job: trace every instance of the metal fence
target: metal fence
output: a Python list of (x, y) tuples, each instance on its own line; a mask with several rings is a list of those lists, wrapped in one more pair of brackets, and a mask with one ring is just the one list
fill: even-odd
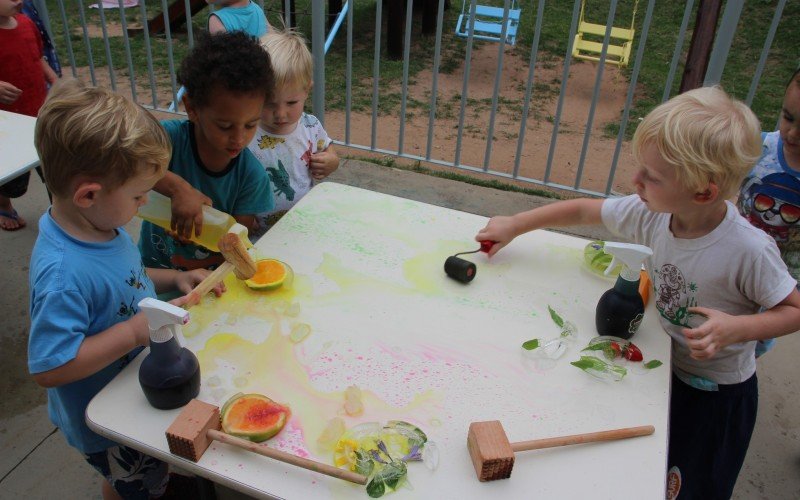
[[(555, 62), (551, 53), (543, 62), (542, 35), (546, 9), (557, 3), (535, 0), (518, 5), (510, 0), (498, 0), (497, 38), (508, 40), (515, 11), (526, 9), (520, 28), (533, 29), (530, 45), (489, 42), (476, 36), (476, 13), (481, 7), (476, 0), (465, 0), (460, 14), (465, 38), (453, 38), (454, 12), (445, 18), (445, 0), (437, 0), (435, 33), (421, 41), (412, 41), (414, 16), (411, 1), (403, 1), (404, 17), (401, 72), (388, 86), (381, 69), (387, 65), (384, 46), (389, 25), (398, 21), (384, 18), (384, 4), (401, 1), (350, 0), (331, 26), (324, 1), (311, 0), (304, 15), (310, 17), (310, 37), (314, 61), (313, 112), (325, 125), (336, 144), (360, 151), (591, 195), (606, 196), (625, 187), (622, 172), (632, 164), (626, 155), (640, 71), (652, 48), (648, 43), (656, 0), (642, 0), (634, 52), (625, 71), (608, 64), (617, 9), (624, 0), (607, 0), (601, 3), (606, 16), (598, 62), (581, 63), (584, 87), (570, 90), (574, 43), (584, 14), (582, 0), (573, 0), (569, 25), (564, 27), (567, 43), (562, 60)], [(175, 33), (168, 0), (139, 0), (138, 6), (125, 9), (125, 0), (113, 0), (115, 9), (100, 2), (91, 17), (82, 0), (37, 0), (37, 4), (61, 56), (68, 62), (73, 75), (129, 93), (140, 104), (163, 112), (179, 100), (175, 69), (183, 54), (193, 46), (194, 32), (205, 20), (185, 23), (185, 32)], [(724, 3), (704, 85), (719, 84), (742, 16), (743, 0), (730, 0)], [(660, 100), (669, 99), (679, 76), (697, 6), (695, 0), (686, 0), (670, 56), (661, 62), (669, 67)], [(771, 22), (751, 66), (752, 74), (745, 99), (749, 105), (754, 99), (787, 1), (775, 0)], [(353, 64), (360, 56), (362, 63), (368, 48), (354, 43), (354, 32), (373, 30), (371, 65)], [(611, 98), (620, 104), (611, 123), (597, 124), (597, 111)], [(458, 68), (443, 70), (443, 52), (457, 45), (464, 61)], [(432, 49), (428, 67), (410, 69), (420, 43)], [(590, 97), (576, 119), (565, 116), (577, 107), (568, 98), (577, 92)], [(366, 4), (375, 10), (371, 25), (356, 20), (355, 11)], [(177, 0), (172, 6), (184, 15), (199, 8), (194, 0)], [(290, 1), (257, 2), (268, 10), (290, 11)], [(494, 81), (483, 86), (484, 95), (473, 90), (477, 71)], [(147, 19), (155, 19), (162, 12), (163, 33), (152, 33)], [(331, 66), (329, 49), (335, 37), (335, 51), (343, 65)], [(342, 76), (334, 88), (326, 88), (326, 77), (335, 72)], [(386, 108), (387, 87), (400, 102)], [(372, 95), (357, 105), (354, 101), (354, 91)], [(508, 71), (517, 72), (516, 86), (509, 90)], [(610, 92), (606, 87), (613, 76), (616, 82)], [(332, 96), (338, 99), (337, 109), (331, 109)], [(450, 90), (442, 89), (445, 77)]]

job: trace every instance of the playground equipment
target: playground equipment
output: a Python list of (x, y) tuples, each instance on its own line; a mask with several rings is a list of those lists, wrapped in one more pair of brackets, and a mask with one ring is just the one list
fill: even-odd
[[(603, 46), (602, 40), (608, 26), (586, 22), (584, 16), (586, 0), (582, 0), (579, 23), (573, 46), (572, 56), (579, 59), (599, 61)], [(635, 33), (634, 25), (639, 0), (634, 1), (630, 28), (612, 27), (605, 62), (623, 67), (628, 65)], [(600, 42), (596, 41), (599, 36)]]
[[(520, 21), (521, 10), (517, 5), (516, 0), (513, 0), (506, 19), (504, 8), (476, 4), (474, 14), (474, 24), (472, 35), (474, 39), (498, 42), (502, 41), (515, 46), (518, 26)], [(470, 29), (472, 10), (466, 11), (466, 5), (469, 0), (462, 0), (462, 10), (457, 22), (455, 32), (458, 36), (466, 38), (470, 35)], [(505, 40), (501, 40), (504, 25), (502, 24), (505, 18), (506, 32)]]
[[(348, 1), (342, 5), (342, 8), (331, 27), (330, 31), (326, 39), (324, 46), (324, 52), (326, 55), (338, 31), (341, 26), (350, 6), (350, 2)], [(186, 91), (185, 87), (181, 86), (176, 95), (176, 100), (169, 104), (168, 110), (174, 112), (178, 110), (178, 103), (180, 103)]]

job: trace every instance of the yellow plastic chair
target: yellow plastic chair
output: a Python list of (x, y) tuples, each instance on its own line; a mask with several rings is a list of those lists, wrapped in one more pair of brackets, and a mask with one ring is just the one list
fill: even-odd
[[(579, 59), (599, 61), (603, 45), (602, 41), (607, 27), (604, 25), (585, 22), (584, 15), (586, 0), (582, 0), (579, 23), (573, 46), (572, 56)], [(605, 62), (623, 67), (628, 65), (635, 33), (634, 29), (638, 0), (634, 4), (630, 28), (612, 27)]]

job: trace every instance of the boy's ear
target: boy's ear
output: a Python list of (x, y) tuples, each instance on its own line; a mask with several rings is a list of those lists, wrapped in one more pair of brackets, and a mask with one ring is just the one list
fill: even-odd
[(97, 182), (86, 181), (80, 183), (75, 190), (73, 197), (73, 203), (80, 208), (89, 208), (95, 203), (98, 194), (102, 189), (102, 185)]
[(189, 120), (194, 122), (196, 119), (196, 109), (193, 105), (188, 95), (184, 94), (182, 98), (182, 102), (183, 104)]
[(716, 200), (719, 195), (719, 189), (717, 185), (711, 180), (704, 191), (695, 193), (694, 198), (696, 202), (701, 203), (707, 203)]

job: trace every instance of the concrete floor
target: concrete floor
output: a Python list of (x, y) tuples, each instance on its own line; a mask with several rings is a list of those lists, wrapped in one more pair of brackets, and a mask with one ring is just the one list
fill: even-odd
[[(0, 368), (5, 373), (0, 382), (0, 498), (48, 499), (53, 498), (100, 498), (100, 478), (67, 443), (47, 418), (45, 392), (32, 381), (27, 371), (28, 297), (28, 267), (30, 255), (37, 233), (37, 218), (49, 206), (45, 190), (37, 176), (33, 174), (28, 194), (15, 202), (15, 207), (29, 221), (26, 229), (14, 232), (0, 231), (0, 266), (6, 291), (0, 297)], [(734, 499), (800, 499), (800, 372), (797, 367), (800, 356), (800, 335), (792, 335), (779, 340), (776, 349), (759, 360), (760, 405), (758, 421), (745, 465), (734, 493)], [(510, 214), (533, 207), (549, 201), (522, 194), (504, 192), (351, 160), (347, 160), (329, 180), (482, 215)], [(571, 233), (590, 238), (605, 238), (605, 232), (594, 228), (574, 228)], [(218, 489), (220, 498), (242, 498), (237, 493)], [(616, 478), (624, 488), (625, 474), (621, 470)]]

